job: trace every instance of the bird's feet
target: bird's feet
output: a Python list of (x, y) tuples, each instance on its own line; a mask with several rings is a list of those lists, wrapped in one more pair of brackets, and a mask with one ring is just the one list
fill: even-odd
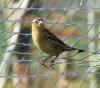
[(46, 60), (44, 59), (45, 60), (41, 60), (39, 63), (44, 66), (47, 67), (47, 65), (45, 65)]
[(41, 60), (40, 63), (42, 65), (49, 68), (52, 67), (54, 69), (53, 65), (55, 65), (53, 63), (55, 62), (53, 61), (46, 63), (45, 64), (46, 60), (45, 59), (43, 60)]
[(54, 61), (53, 63), (52, 61), (48, 63), (48, 67), (50, 67), (54, 69), (54, 65), (53, 67), (54, 63), (53, 65)]

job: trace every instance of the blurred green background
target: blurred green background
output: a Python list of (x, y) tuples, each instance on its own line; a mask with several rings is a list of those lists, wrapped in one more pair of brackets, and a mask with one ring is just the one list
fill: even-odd
[[(93, 52), (100, 49), (99, 44), (100, 20), (99, 18), (100, 14), (100, 1), (98, 0), (6, 0), (2, 0), (1, 2), (0, 0), (1, 5), (0, 6), (0, 42), (0, 66), (2, 67), (3, 60), (7, 59), (5, 60), (12, 61), (4, 64), (10, 64), (8, 65), (3, 65), (8, 69), (2, 68), (4, 69), (0, 71), (1, 72), (0, 79), (4, 78), (4, 84), (1, 88), (5, 87), (6, 88), (16, 88), (14, 87), (20, 88), (94, 88), (94, 85), (91, 87), (91, 83), (95, 84), (96, 82), (96, 86), (95, 88), (98, 88), (100, 80), (98, 80), (98, 76), (97, 75), (100, 70), (97, 69), (100, 68), (99, 63), (99, 55), (94, 55)], [(67, 52), (63, 55), (61, 55), (61, 58), (65, 57), (69, 58), (67, 60), (65, 59), (61, 60), (57, 59), (55, 66), (55, 70), (43, 67), (37, 62), (42, 59), (43, 59), (48, 56), (43, 52), (39, 52), (34, 45), (31, 38), (31, 22), (34, 17), (40, 17), (46, 20), (46, 27), (59, 37), (66, 43), (71, 46), (81, 49), (83, 49), (92, 53), (84, 53), (78, 54), (72, 57), (70, 56), (76, 53), (71, 52)], [(15, 36), (16, 34), (18, 38), (15, 38), (14, 43), (11, 37)], [(12, 51), (7, 50), (10, 46), (14, 46)], [(9, 55), (7, 54), (8, 52), (10, 56), (7, 58), (5, 58), (5, 55)], [(95, 72), (93, 69), (93, 74), (91, 68), (95, 68)], [(82, 63), (81, 59), (83, 59), (86, 58)], [(96, 62), (98, 61), (95, 65), (94, 66), (94, 62)], [(96, 61), (92, 62), (92, 59)], [(26, 1), (27, 3), (23, 5)], [(91, 72), (92, 73), (93, 76), (91, 76)], [(22, 76), (23, 77), (21, 79), (20, 76)], [(92, 56), (88, 55), (93, 54)], [(96, 65), (98, 65), (98, 66), (97, 68)], [(27, 46), (24, 45), (27, 44)], [(90, 73), (87, 72), (90, 71)], [(93, 80), (92, 82), (90, 81)], [(93, 63), (93, 67), (92, 66)]]

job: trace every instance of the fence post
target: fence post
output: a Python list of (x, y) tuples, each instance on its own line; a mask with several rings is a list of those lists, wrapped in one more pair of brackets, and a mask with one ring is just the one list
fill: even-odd
[[(20, 8), (23, 7), (21, 8), (26, 8), (28, 4), (28, 1), (30, 0), (20, 0), (20, 2), (16, 3), (12, 3), (15, 1), (10, 0), (12, 1), (8, 0), (6, 1), (10, 2), (9, 1), (11, 2), (7, 5), (10, 5), (13, 9), (14, 7), (17, 8), (16, 11), (18, 12), (14, 13), (12, 12), (15, 11), (10, 9), (4, 10), (3, 9), (3, 14), (5, 18), (4, 17), (3, 21), (10, 20), (16, 20), (20, 18), (24, 13), (25, 11), (24, 10), (20, 11), (18, 9), (17, 7), (19, 6)], [(9, 73), (8, 72), (10, 65), (8, 62), (5, 61), (1, 63), (0, 68), (0, 74), (1, 76), (5, 76)], [(7, 53), (4, 54), (3, 60), (10, 60), (11, 58), (12, 53), (10, 52), (6, 52), (6, 51), (10, 50), (14, 50), (15, 46), (15, 43), (14, 45), (8, 46), (6, 50), (5, 52)], [(13, 29), (12, 33), (15, 33), (13, 32), (18, 33), (20, 30), (20, 22), (15, 22), (15, 23), (12, 29)], [(18, 34), (15, 34), (9, 39), (8, 44), (9, 45), (16, 42), (18, 37)], [(7, 80), (7, 78), (5, 77), (1, 78), (0, 79), (0, 88), (3, 88)], [(9, 27), (7, 26), (12, 25), (12, 21), (11, 23), (7, 22), (6, 23), (6, 27)], [(8, 2), (4, 2), (5, 4)], [(5, 5), (4, 7), (6, 7)]]

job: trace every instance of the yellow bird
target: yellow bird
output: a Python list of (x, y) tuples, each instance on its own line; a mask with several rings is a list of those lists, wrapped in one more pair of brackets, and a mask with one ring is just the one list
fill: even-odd
[(44, 64), (50, 57), (55, 56), (57, 56), (53, 59), (55, 60), (52, 60), (50, 64), (48, 64), (48, 67), (52, 66), (54, 62), (59, 55), (60, 54), (64, 52), (65, 51), (69, 51), (78, 50), (78, 53), (83, 52), (85, 51), (83, 50), (77, 49), (69, 46), (62, 41), (52, 33), (45, 27), (45, 21), (44, 23), (43, 19), (39, 18), (35, 18), (34, 20), (33, 18), (32, 25), (32, 38), (35, 45), (38, 49), (48, 54), (49, 56), (49, 57), (41, 61), (41, 64), (44, 65), (46, 64)]

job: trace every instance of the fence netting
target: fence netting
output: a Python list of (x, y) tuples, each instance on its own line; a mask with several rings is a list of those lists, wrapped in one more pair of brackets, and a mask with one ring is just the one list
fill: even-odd
[[(2, 0), (0, 5), (0, 84), (1, 88), (99, 88), (100, 84), (100, 51), (100, 1), (98, 0)], [(39, 51), (35, 46), (32, 40), (31, 28), (31, 24), (32, 20), (36, 17), (39, 17), (45, 20), (45, 24), (47, 28), (69, 46), (84, 50), (87, 52), (77, 53), (77, 51), (73, 52), (65, 52), (60, 55), (53, 65), (54, 69), (51, 67), (47, 68), (49, 67), (42, 66), (39, 62), (49, 56), (46, 53)], [(50, 60), (52, 59), (51, 57)]]

